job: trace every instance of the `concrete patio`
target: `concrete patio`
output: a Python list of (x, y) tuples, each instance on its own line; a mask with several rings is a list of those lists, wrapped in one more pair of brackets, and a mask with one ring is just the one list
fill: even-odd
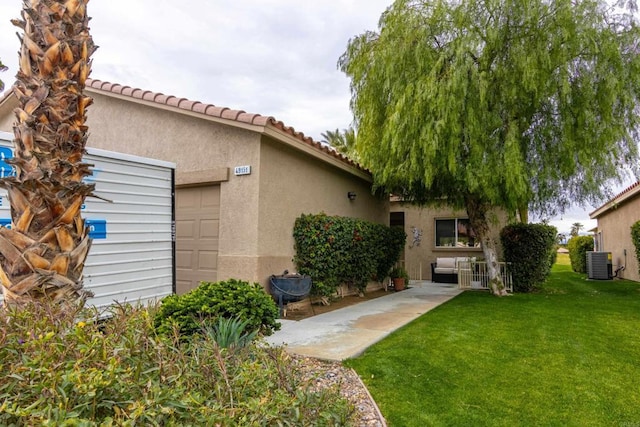
[(267, 343), (274, 345), (285, 345), (288, 351), (295, 354), (328, 360), (342, 360), (357, 356), (370, 346), (418, 317), (461, 293), (456, 284), (433, 283), (426, 281), (411, 281), (410, 288), (400, 292), (390, 292), (389, 295), (297, 321), (280, 319), (282, 325), (281, 330), (266, 338)]

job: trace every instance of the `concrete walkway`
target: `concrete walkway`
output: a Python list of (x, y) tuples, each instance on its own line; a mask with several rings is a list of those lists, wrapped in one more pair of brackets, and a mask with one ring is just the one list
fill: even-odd
[(287, 351), (295, 354), (328, 360), (342, 360), (360, 355), (368, 347), (382, 339), (392, 332), (423, 314), (461, 293), (456, 284), (445, 284), (416, 281), (412, 281), (409, 289), (399, 292), (392, 292), (388, 295), (347, 307), (297, 321), (280, 319), (281, 329), (265, 339), (271, 345), (286, 345)]

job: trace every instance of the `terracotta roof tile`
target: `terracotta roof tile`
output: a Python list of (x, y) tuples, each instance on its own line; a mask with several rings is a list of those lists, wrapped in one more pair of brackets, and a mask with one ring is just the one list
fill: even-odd
[(291, 136), (308, 145), (326, 153), (339, 160), (363, 171), (369, 172), (357, 163), (326, 145), (320, 143), (288, 126), (272, 117), (213, 105), (176, 97), (154, 92), (92, 79), (87, 79), (86, 86), (91, 88), (126, 96), (168, 106), (209, 116), (259, 126), (265, 126), (270, 125), (282, 132)]
[[(594, 218), (601, 215), (605, 212), (614, 207), (619, 203), (625, 200), (628, 193), (632, 192), (638, 192), (635, 190), (640, 190), (640, 180), (629, 186), (613, 197), (605, 203), (592, 212), (590, 213), (590, 217)], [(633, 195), (628, 196), (633, 198)]]

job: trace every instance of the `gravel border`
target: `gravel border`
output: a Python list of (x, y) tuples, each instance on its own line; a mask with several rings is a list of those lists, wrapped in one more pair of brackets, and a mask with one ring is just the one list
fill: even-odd
[(341, 395), (347, 399), (354, 407), (356, 412), (354, 419), (355, 426), (364, 427), (374, 426), (379, 427), (387, 427), (386, 422), (373, 398), (360, 378), (354, 370), (344, 366), (339, 362), (322, 360), (303, 356), (291, 355), (295, 365), (304, 381), (309, 381), (313, 390), (320, 390), (334, 387), (338, 387)]

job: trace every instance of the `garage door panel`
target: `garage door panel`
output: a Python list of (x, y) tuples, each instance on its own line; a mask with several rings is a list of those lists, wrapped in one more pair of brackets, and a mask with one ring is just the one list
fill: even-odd
[(177, 235), (183, 238), (195, 238), (196, 234), (196, 225), (194, 220), (176, 220), (176, 231)]
[(217, 264), (218, 252), (208, 251), (199, 251), (198, 262), (198, 268), (202, 270), (212, 271), (217, 270)]
[(189, 250), (176, 250), (176, 268), (193, 269), (193, 251)]
[(201, 187), (178, 189), (176, 196), (176, 257), (178, 293), (183, 293), (198, 286), (200, 281), (217, 281), (217, 271), (220, 198), (220, 186), (207, 186)]
[(217, 238), (219, 234), (219, 220), (204, 220), (200, 222), (200, 230), (199, 234), (200, 238)]

